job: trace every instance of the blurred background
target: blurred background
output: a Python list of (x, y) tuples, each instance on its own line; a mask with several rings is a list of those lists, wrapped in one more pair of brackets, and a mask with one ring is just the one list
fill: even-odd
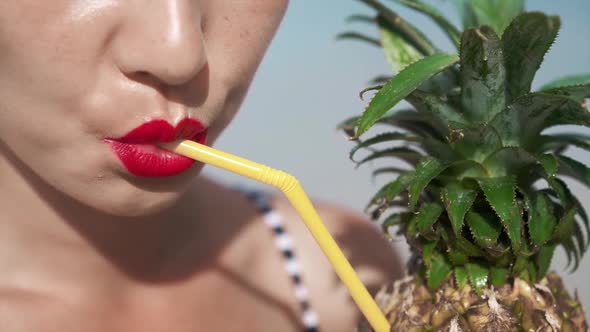
[[(392, 176), (385, 176), (372, 180), (371, 171), (376, 165), (363, 165), (358, 170), (348, 158), (348, 153), (353, 144), (335, 128), (342, 120), (361, 113), (366, 103), (358, 99), (358, 92), (367, 86), (369, 80), (375, 76), (391, 73), (381, 49), (362, 43), (348, 40), (336, 41), (337, 34), (346, 30), (357, 30), (377, 37), (373, 28), (359, 23), (349, 24), (344, 21), (351, 14), (373, 12), (356, 0), (293, 0), (281, 28), (262, 65), (241, 110), (236, 119), (216, 144), (218, 148), (288, 172), (297, 177), (311, 198), (337, 203), (361, 213), (369, 198)], [(577, 73), (590, 73), (590, 0), (528, 0), (527, 11), (537, 10), (561, 17), (562, 25), (559, 37), (548, 54), (532, 85), (534, 89), (554, 78)], [(573, 275), (566, 271), (566, 257), (559, 248), (551, 266), (563, 275), (569, 292), (577, 291), (590, 318), (590, 285), (584, 279), (590, 275), (590, 258), (584, 257), (578, 270)], [(428, 18), (394, 4), (392, 8), (422, 30), (437, 45), (445, 51), (453, 52), (453, 48), (447, 38)], [(258, 188), (258, 184), (207, 166), (205, 174), (231, 186), (243, 185)], [(459, 27), (459, 19), (450, 0), (426, 0), (436, 6)], [(590, 190), (569, 181), (570, 187), (590, 212)], [(572, 155), (586, 164), (590, 163), (590, 154), (571, 150)], [(407, 257), (407, 246), (402, 238), (394, 242), (394, 247)]]

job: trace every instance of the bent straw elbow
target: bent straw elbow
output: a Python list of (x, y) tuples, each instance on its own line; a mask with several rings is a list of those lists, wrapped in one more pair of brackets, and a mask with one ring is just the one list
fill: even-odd
[(278, 170), (272, 168), (264, 165), (259, 180), (261, 182), (277, 188), (284, 193), (287, 194), (295, 188), (300, 185), (298, 180), (293, 176), (285, 172)]

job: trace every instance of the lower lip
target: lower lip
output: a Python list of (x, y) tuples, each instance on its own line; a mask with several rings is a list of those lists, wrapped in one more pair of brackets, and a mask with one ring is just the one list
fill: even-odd
[[(188, 170), (194, 165), (195, 161), (189, 158), (161, 148), (154, 144), (136, 144), (124, 143), (106, 138), (105, 142), (110, 145), (112, 149), (121, 161), (127, 170), (133, 175), (141, 177), (166, 177), (180, 174)], [(203, 144), (207, 141), (205, 132), (190, 140)]]

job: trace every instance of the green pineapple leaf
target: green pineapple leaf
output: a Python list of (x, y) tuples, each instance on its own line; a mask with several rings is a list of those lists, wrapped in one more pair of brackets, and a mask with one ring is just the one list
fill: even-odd
[(454, 126), (458, 125), (461, 127), (465, 127), (469, 123), (459, 111), (455, 109), (440, 97), (420, 90), (416, 90), (409, 95), (405, 99), (415, 107), (418, 112), (435, 119), (437, 129), (446, 136), (449, 134), (449, 130)]
[(527, 266), (528, 260), (529, 260), (526, 256), (522, 255), (518, 255), (520, 256), (516, 256), (516, 259), (512, 267), (512, 273), (517, 276), (528, 281), (530, 281), (529, 277), (528, 279), (528, 274), (525, 273)]
[(459, 70), (458, 66), (453, 66), (444, 70), (430, 79), (421, 84), (418, 89), (425, 92), (438, 96), (447, 100), (453, 99), (453, 102), (447, 102), (455, 108), (461, 107), (456, 101), (460, 91), (458, 86), (459, 82)]
[(590, 83), (585, 83), (587, 84), (582, 84), (578, 85), (562, 87), (557, 87), (540, 91), (546, 94), (550, 94), (557, 95), (570, 98), (574, 100), (579, 103), (583, 103), (586, 98), (590, 98)]
[(528, 278), (523, 280), (529, 280), (530, 283), (538, 281), (537, 270), (538, 272), (538, 270), (534, 261), (528, 260), (525, 268), (526, 273), (528, 276)]
[(475, 289), (478, 295), (483, 295), (483, 290), (486, 286), (489, 278), (489, 271), (484, 264), (477, 263), (467, 263), (466, 267), (469, 279), (472, 285)]
[(422, 140), (420, 137), (412, 135), (406, 133), (396, 132), (388, 132), (379, 134), (371, 138), (361, 142), (351, 149), (349, 154), (349, 158), (354, 162), (354, 156), (359, 149), (367, 148), (380, 143), (395, 141), (401, 140), (405, 142), (418, 142)]
[(358, 138), (377, 122), (383, 115), (400, 101), (406, 97), (422, 83), (444, 69), (452, 65), (458, 60), (457, 56), (440, 53), (425, 58), (408, 66), (383, 87), (373, 98), (359, 120), (357, 131), (354, 138)]
[(415, 47), (410, 44), (396, 32), (396, 30), (384, 19), (382, 15), (379, 15), (377, 21), (379, 29), (381, 41), (386, 58), (394, 73), (398, 72), (406, 67), (422, 58), (423, 54), (418, 51)]
[(397, 177), (394, 181), (390, 182), (385, 185), (373, 196), (365, 210), (374, 205), (388, 204), (390, 202), (398, 195), (407, 189), (414, 175), (413, 172), (407, 172)]
[(410, 183), (409, 188), (410, 210), (415, 210), (415, 208), (422, 192), (427, 185), (438, 175), (449, 166), (444, 164), (438, 160), (434, 158), (430, 157), (425, 157), (418, 163), (415, 170), (414, 177)]
[[(375, 124), (378, 124), (397, 127), (422, 137), (433, 137), (442, 138), (443, 134), (436, 131), (432, 124), (433, 119), (412, 109), (393, 110), (393, 113), (387, 114), (380, 118)], [(358, 140), (358, 138), (354, 138), (356, 128), (361, 116), (355, 116), (349, 118), (342, 122), (337, 126), (337, 130), (341, 130), (352, 140)]]
[(559, 200), (564, 208), (568, 209), (574, 207), (578, 207), (576, 212), (580, 217), (585, 227), (586, 233), (586, 238), (590, 239), (590, 225), (588, 216), (583, 206), (579, 200), (572, 194), (568, 187), (566, 183), (559, 178), (558, 177), (546, 179), (550, 187), (550, 191), (544, 191), (551, 195), (556, 196)]
[(446, 163), (456, 160), (456, 152), (444, 141), (429, 137), (425, 139), (421, 144), (421, 148), (429, 155), (442, 161)]
[(401, 36), (404, 40), (424, 55), (427, 56), (435, 54), (436, 50), (431, 41), (415, 27), (411, 24), (402, 18), (395, 12), (378, 1), (376, 0), (359, 0), (376, 10), (381, 17), (389, 24), (391, 29), (397, 34)]
[(576, 214), (576, 207), (570, 207), (566, 212), (560, 220), (556, 226), (553, 233), (553, 239), (560, 241), (564, 241), (565, 240), (570, 239), (574, 232), (575, 228), (574, 226), (576, 222), (575, 216)]
[(478, 28), (467, 30), (462, 34), (460, 58), (461, 70), (460, 76), (461, 80), (461, 104), (469, 119), (477, 123), (486, 122), (502, 111), (506, 105), (505, 91), (506, 75), (504, 67), (501, 42), (495, 32), (489, 26), (483, 26)]
[(529, 181), (534, 181), (538, 179), (538, 174), (534, 171), (536, 167), (540, 166), (548, 177), (553, 177), (557, 173), (558, 167), (558, 162), (556, 156), (552, 154), (538, 154), (534, 155), (521, 148), (513, 147), (507, 147), (499, 149), (486, 158), (482, 163), (492, 177), (498, 177), (510, 175), (517, 175), (522, 183)]
[(374, 46), (381, 47), (381, 42), (377, 39), (368, 36), (358, 32), (352, 31), (346, 31), (348, 32), (343, 32), (337, 35), (336, 38), (338, 40), (351, 40), (364, 42)]
[(590, 151), (590, 136), (581, 134), (555, 134), (553, 135), (541, 135), (540, 138), (539, 151), (548, 151), (563, 150), (571, 146), (589, 151)]
[(583, 250), (586, 251), (590, 245), (590, 224), (588, 216), (583, 205), (576, 199), (578, 209), (577, 210), (577, 215), (579, 215), (582, 220), (586, 233), (586, 239), (589, 239), (586, 243), (586, 248)]
[(479, 184), (492, 208), (496, 213), (502, 222), (511, 241), (512, 247), (515, 253), (520, 251), (521, 245), (521, 231), (522, 227), (521, 210), (519, 206), (515, 202), (515, 181), (513, 177), (500, 177), (498, 178), (488, 178), (478, 179)]
[(377, 76), (376, 76), (372, 79), (369, 82), (370, 85), (384, 85), (393, 78), (393, 76), (387, 75), (379, 75)]
[(489, 173), (485, 167), (481, 164), (477, 162), (470, 160), (461, 160), (454, 162), (449, 166), (451, 175), (457, 179), (455, 180), (461, 180), (485, 177), (489, 176)]
[(580, 162), (566, 156), (561, 155), (557, 157), (559, 161), (560, 169), (560, 173), (570, 176), (579, 181), (585, 185), (590, 188), (590, 168)]
[(426, 113), (420, 112), (413, 110), (393, 110), (392, 113), (386, 114), (375, 123), (397, 127), (419, 136), (424, 137), (432, 137), (440, 140), (444, 140), (444, 134), (446, 130), (440, 132), (440, 126), (437, 122), (437, 119)]
[[(396, 110), (391, 114), (387, 114), (378, 120), (375, 124), (380, 124), (386, 126), (390, 126), (402, 129), (408, 132), (421, 137), (434, 137), (438, 139), (443, 139), (443, 133), (437, 131), (437, 129), (432, 125), (434, 118), (429, 117), (425, 114), (417, 112), (414, 110), (403, 109), (405, 110)], [(356, 141), (360, 141), (359, 139), (353, 137), (359, 121), (360, 116), (355, 116), (344, 121), (338, 125), (337, 129), (343, 131), (348, 136), (350, 140)]]
[(531, 240), (533, 245), (539, 247), (543, 245), (550, 240), (553, 234), (553, 231), (557, 224), (557, 221), (554, 212), (553, 204), (549, 198), (543, 193), (531, 193), (527, 195), (527, 200), (526, 204), (528, 213), (528, 228)]
[(380, 175), (385, 174), (402, 174), (408, 171), (409, 170), (398, 167), (380, 167), (382, 168), (378, 168), (373, 171), (372, 172), (372, 177), (375, 178)]
[(399, 159), (413, 166), (415, 166), (422, 157), (422, 154), (415, 150), (411, 149), (407, 147), (395, 147), (382, 150), (376, 151), (372, 153), (363, 159), (356, 163), (358, 167), (367, 162), (385, 157), (389, 157)]
[(434, 251), (438, 242), (434, 241), (424, 240), (422, 244), (422, 255), (424, 262), (426, 266), (431, 266), (432, 258), (432, 256), (435, 251)]
[(497, 177), (506, 176), (511, 174), (520, 175), (524, 172), (530, 172), (531, 168), (536, 165), (540, 165), (549, 177), (553, 177), (557, 173), (558, 167), (558, 163), (556, 157), (551, 154), (543, 154), (533, 155), (521, 148), (513, 147), (505, 147), (496, 151), (487, 158), (483, 163), (484, 166), (492, 176)]
[(448, 278), (452, 271), (452, 267), (450, 263), (445, 256), (437, 252), (433, 252), (431, 260), (431, 263), (427, 271), (427, 285), (430, 290), (433, 291), (439, 288), (444, 280)]
[(558, 170), (558, 166), (559, 166), (557, 157), (553, 154), (538, 154), (535, 156), (537, 160), (541, 165), (549, 177), (553, 177), (557, 174)]
[(495, 116), (491, 124), (501, 136), (504, 146), (513, 146), (522, 147), (526, 149), (538, 145), (536, 141), (541, 131), (552, 126), (569, 124), (590, 127), (590, 112), (581, 104), (567, 97), (542, 93), (532, 93), (518, 98), (515, 102), (504, 111)]
[(411, 213), (394, 213), (385, 218), (381, 224), (382, 231), (386, 234), (388, 234), (389, 227), (395, 226), (401, 224), (407, 223), (411, 218), (412, 217)]
[(555, 88), (572, 86), (579, 85), (586, 85), (590, 84), (590, 74), (579, 74), (581, 75), (576, 75), (564, 77), (557, 79), (543, 85), (540, 89), (540, 91), (549, 90)]
[(429, 17), (444, 31), (455, 46), (459, 49), (461, 32), (439, 11), (435, 8), (419, 0), (393, 0), (398, 3), (404, 5), (421, 13)]
[(495, 216), (483, 215), (473, 211), (470, 211), (467, 215), (466, 220), (473, 237), (478, 245), (485, 248), (492, 248), (496, 246), (500, 234), (502, 230), (502, 226), (500, 222)]
[(366, 206), (364, 210), (366, 213), (373, 206), (377, 205), (381, 206), (382, 205), (386, 205), (388, 202), (386, 198), (387, 193), (396, 181), (392, 181), (382, 186), (372, 197), (369, 202)]
[(460, 129), (454, 132), (457, 138), (451, 140), (451, 145), (463, 158), (475, 161), (481, 163), (494, 152), (503, 147), (501, 138), (497, 132), (492, 126), (481, 125), (472, 128)]
[(349, 118), (348, 118), (337, 125), (336, 129), (339, 130), (343, 131), (347, 137), (351, 137), (355, 135), (354, 134), (356, 128), (356, 124), (357, 124), (360, 117), (358, 116), (354, 116)]
[(502, 268), (492, 267), (490, 270), (490, 280), (491, 284), (497, 287), (499, 287), (506, 284), (508, 280), (509, 274), (509, 270), (506, 268)]
[(556, 247), (556, 245), (550, 243), (540, 248), (539, 252), (536, 255), (535, 261), (538, 268), (538, 275), (543, 276), (547, 273), (550, 267), (552, 258)]
[(537, 12), (528, 12), (517, 16), (508, 27), (502, 36), (502, 40), (507, 73), (507, 88), (509, 100), (513, 100), (529, 92), (530, 92), (533, 79), (543, 60), (545, 54), (553, 43), (557, 35), (560, 28), (560, 21), (558, 16), (547, 16), (543, 13)]
[(462, 266), (466, 264), (469, 260), (469, 256), (465, 253), (459, 250), (453, 249), (449, 250), (448, 249), (447, 255), (449, 259), (453, 266)]
[(507, 176), (512, 174), (516, 175), (536, 164), (537, 160), (529, 153), (523, 149), (515, 147), (503, 147), (493, 153), (482, 163), (492, 177), (500, 177)]
[(449, 244), (453, 251), (460, 251), (464, 253), (470, 257), (481, 257), (485, 256), (484, 251), (479, 247), (463, 237), (462, 234), (455, 235), (452, 230), (448, 230), (448, 233), (443, 233), (445, 238), (445, 243)]
[(573, 258), (573, 265), (570, 271), (571, 272), (576, 271), (579, 265), (579, 255), (577, 251), (577, 249), (574, 243), (572, 238), (571, 237), (567, 239), (562, 241), (561, 244), (564, 249), (566, 253), (567, 259), (567, 263), (566, 267), (570, 267)]
[(562, 206), (567, 209), (571, 207), (576, 204), (574, 197), (568, 187), (567, 184), (560, 179), (556, 177), (554, 178), (550, 178), (546, 179), (552, 191), (557, 197), (560, 201)]
[(582, 257), (584, 253), (586, 248), (587, 248), (586, 241), (584, 238), (583, 232), (579, 224), (580, 223), (575, 222), (574, 225), (574, 230), (573, 235), (574, 233), (574, 239), (577, 245), (579, 254), (581, 258)]
[(435, 203), (423, 203), (420, 209), (415, 217), (417, 229), (418, 233), (419, 231), (423, 236), (423, 233), (433, 232), (432, 227), (439, 217), (444, 210), (441, 204)]
[(586, 234), (586, 248), (582, 251), (586, 251), (590, 245), (590, 227), (589, 220), (588, 216), (584, 207), (578, 199), (574, 196), (573, 197), (577, 207), (577, 211), (576, 212), (582, 221)]
[(381, 85), (370, 86), (365, 88), (361, 91), (359, 93), (359, 98), (362, 100), (364, 100), (364, 96), (367, 92), (376, 91), (377, 91), (383, 88), (384, 84), (379, 84)]
[(450, 182), (441, 192), (441, 199), (447, 211), (454, 233), (459, 234), (462, 228), (465, 215), (471, 207), (477, 196), (477, 191), (465, 188), (456, 182)]
[(374, 16), (359, 14), (352, 14), (354, 15), (349, 15), (346, 19), (347, 24), (348, 23), (354, 23), (358, 22), (365, 23), (373, 24), (376, 20)]
[(458, 289), (462, 289), (469, 281), (466, 268), (464, 267), (455, 267), (454, 270), (455, 281), (456, 281)]
[(402, 217), (400, 213), (394, 213), (385, 218), (381, 224), (385, 231), (385, 229), (392, 226), (398, 225), (403, 221)]
[(381, 224), (381, 229), (383, 233), (388, 234), (389, 232), (389, 227), (398, 225), (402, 222), (402, 218), (400, 214), (398, 213), (394, 213), (386, 217)]
[[(531, 85), (546, 54), (555, 40), (561, 25), (559, 18), (541, 13), (523, 13), (525, 0), (455, 0), (462, 13), (464, 25), (469, 28), (461, 34), (439, 11), (424, 0), (391, 0), (431, 18), (459, 48), (460, 57), (441, 53), (416, 27), (382, 4), (383, 0), (358, 0), (377, 11), (375, 16), (357, 15), (349, 17), (348, 22), (368, 23), (377, 27), (380, 39), (346, 31), (340, 38), (356, 39), (382, 47), (395, 75), (378, 76), (377, 86), (362, 90), (373, 96), (362, 115), (343, 122), (339, 127), (356, 143), (349, 156), (358, 159), (357, 166), (373, 161), (380, 162), (372, 175), (391, 174), (399, 177), (383, 186), (372, 198), (366, 210), (378, 221), (387, 209), (394, 210), (380, 225), (390, 239), (393, 235), (390, 227), (398, 226), (397, 234), (404, 234), (413, 251), (412, 265), (432, 292), (441, 287), (452, 273), (455, 287), (471, 284), (480, 296), (488, 283), (500, 287), (516, 276), (530, 283), (537, 283), (548, 271), (556, 246), (563, 246), (570, 268), (576, 269), (584, 252), (590, 245), (590, 218), (581, 204), (558, 176), (571, 177), (590, 187), (590, 166), (564, 155), (574, 149), (590, 150), (590, 134), (544, 133), (546, 129), (561, 125), (577, 125), (590, 127), (590, 113), (586, 102), (590, 95), (590, 74), (563, 77), (544, 85), (538, 92), (531, 92)], [(376, 124), (394, 127), (390, 131), (366, 139), (359, 138)], [(412, 109), (395, 107), (404, 100), (411, 104)], [(387, 156), (396, 159), (393, 163), (381, 164)]]
[(553, 235), (553, 238), (561, 244), (565, 250), (568, 260), (568, 267), (571, 262), (572, 256), (574, 260), (574, 265), (572, 271), (576, 270), (579, 264), (579, 253), (573, 241), (572, 237), (576, 229), (575, 225), (576, 221), (575, 217), (577, 208), (576, 210), (575, 206), (569, 209), (563, 216), (555, 228)]
[[(556, 100), (559, 105), (558, 107), (554, 109), (554, 112), (549, 114), (543, 124), (543, 128), (541, 130), (559, 125), (577, 125), (590, 127), (590, 113), (585, 102), (578, 102), (571, 98), (562, 96), (556, 96)], [(545, 113), (544, 108), (543, 110), (538, 110), (536, 111)], [(549, 97), (548, 101), (552, 99)]]

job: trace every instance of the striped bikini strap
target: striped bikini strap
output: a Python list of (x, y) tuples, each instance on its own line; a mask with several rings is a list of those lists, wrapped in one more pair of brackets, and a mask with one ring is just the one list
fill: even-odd
[(255, 205), (257, 209), (263, 216), (265, 222), (273, 232), (275, 236), (275, 242), (286, 262), (286, 269), (291, 279), (293, 285), (295, 296), (299, 302), (303, 312), (302, 319), (306, 332), (319, 332), (318, 322), (319, 320), (317, 314), (310, 305), (308, 291), (302, 280), (300, 266), (294, 252), (293, 240), (285, 230), (283, 224), (283, 219), (281, 215), (272, 209), (265, 194), (257, 191), (247, 191), (245, 194)]

